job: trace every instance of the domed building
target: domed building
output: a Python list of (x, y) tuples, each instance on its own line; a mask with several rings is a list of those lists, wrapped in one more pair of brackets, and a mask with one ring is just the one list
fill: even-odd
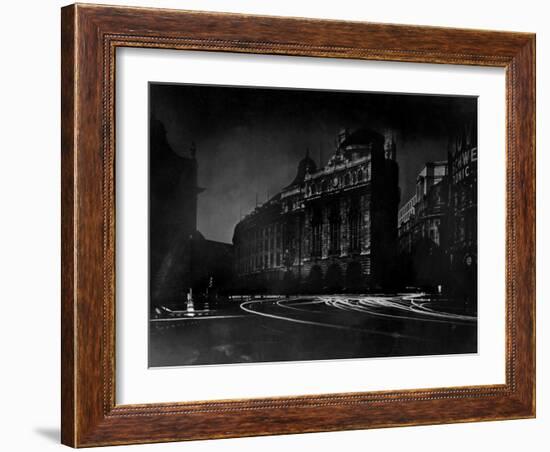
[(304, 158), (299, 162), (296, 176), (292, 182), (289, 186), (294, 186), (302, 184), (307, 174), (311, 174), (317, 172), (317, 167), (315, 161), (310, 157), (309, 153), (309, 149), (308, 149)]
[(397, 210), (399, 202), (398, 171), (395, 142), (372, 130), (361, 128), (351, 132), (343, 128), (336, 138), (333, 152), (326, 165), (318, 167), (308, 153), (299, 161), (295, 178), (279, 193), (257, 208), (236, 225), (233, 238), (236, 276), (241, 290), (271, 293), (317, 293), (356, 292), (390, 287), (397, 240)]

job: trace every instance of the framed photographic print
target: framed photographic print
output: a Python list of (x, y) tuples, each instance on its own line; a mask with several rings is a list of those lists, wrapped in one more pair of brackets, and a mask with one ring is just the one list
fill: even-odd
[(535, 416), (535, 37), (531, 34), (75, 4), (62, 9), (62, 443), (76, 447), (522, 418)]

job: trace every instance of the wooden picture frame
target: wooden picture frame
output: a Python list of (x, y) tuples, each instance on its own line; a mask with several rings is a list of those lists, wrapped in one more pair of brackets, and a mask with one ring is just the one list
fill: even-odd
[[(219, 438), (493, 420), (528, 418), (535, 417), (535, 38), (534, 34), (287, 18), (77, 4), (62, 8), (62, 407), (62, 443), (76, 447)], [(119, 47), (138, 47), (373, 60), (503, 67), (506, 71), (506, 381), (501, 385), (424, 389), (200, 402), (175, 401), (171, 403), (140, 405), (116, 405), (115, 400), (115, 133), (115, 50)]]

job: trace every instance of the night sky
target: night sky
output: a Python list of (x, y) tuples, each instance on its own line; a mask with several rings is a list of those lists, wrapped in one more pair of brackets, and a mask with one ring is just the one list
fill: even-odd
[(187, 156), (192, 142), (197, 143), (198, 184), (206, 190), (198, 196), (198, 229), (208, 239), (231, 243), (234, 225), (256, 205), (256, 199), (261, 203), (278, 192), (294, 178), (298, 163), (309, 147), (310, 156), (319, 164), (320, 157), (324, 166), (333, 152), (336, 135), (341, 128), (368, 127), (383, 134), (392, 129), (397, 145), (397, 158), (400, 174), (401, 202), (407, 201), (412, 196), (417, 175), (427, 161), (446, 160), (449, 141), (456, 135), (459, 125), (466, 121), (476, 120), (477, 101), (475, 97), (380, 94), (371, 93), (212, 86), (150, 84), (150, 114), (164, 124), (169, 142), (176, 153)]

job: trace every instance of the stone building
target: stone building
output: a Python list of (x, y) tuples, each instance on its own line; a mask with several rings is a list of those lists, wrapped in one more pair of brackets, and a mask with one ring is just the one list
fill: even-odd
[(350, 133), (347, 129), (340, 132), (335, 143), (334, 153), (324, 167), (318, 168), (308, 152), (299, 163), (295, 179), (279, 193), (245, 217), (235, 228), (233, 240), (235, 256), (235, 270), (239, 287), (243, 290), (272, 292), (323, 292), (358, 291), (390, 286), (392, 281), (392, 266), (395, 258), (397, 231), (397, 210), (399, 201), (398, 170), (395, 142), (371, 130), (361, 128)]
[(442, 285), (446, 290), (458, 293), (463, 297), (473, 297), (476, 291), (477, 271), (477, 132), (474, 126), (464, 127), (449, 149), (447, 162), (429, 162), (418, 175), (415, 194), (399, 210), (398, 216), (399, 258), (401, 263), (400, 276), (405, 285), (410, 284), (425, 286)]
[(399, 209), (398, 218), (399, 261), (401, 266), (399, 276), (404, 285), (437, 286), (442, 284), (448, 273), (448, 258), (446, 254), (447, 249), (448, 199), (449, 182), (447, 172), (447, 161), (427, 162), (424, 167), (419, 173), (416, 180), (415, 194)]
[(400, 251), (411, 252), (414, 244), (418, 243), (421, 239), (426, 239), (438, 246), (442, 246), (444, 239), (447, 212), (448, 194), (447, 161), (427, 162), (424, 167), (417, 176), (415, 194), (398, 210), (398, 231)]

